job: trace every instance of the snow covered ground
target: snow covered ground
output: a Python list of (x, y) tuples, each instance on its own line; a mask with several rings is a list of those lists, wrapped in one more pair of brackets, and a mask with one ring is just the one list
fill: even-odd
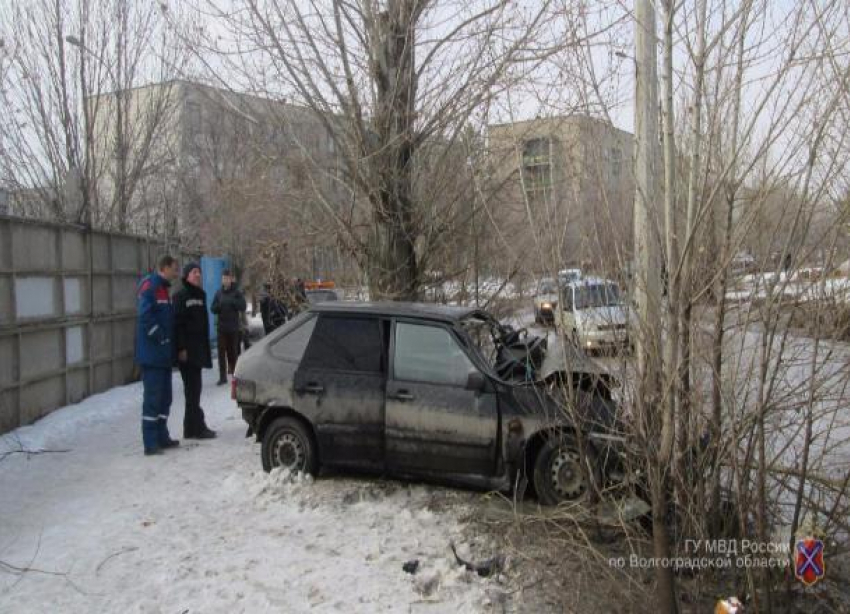
[[(462, 554), (474, 546), (462, 520), (480, 494), (370, 479), (332, 477), (313, 480), (260, 471), (259, 446), (244, 437), (245, 428), (226, 386), (216, 387), (214, 371), (206, 371), (203, 404), (209, 425), (218, 430), (219, 439), (200, 442), (182, 441), (180, 447), (157, 457), (143, 457), (140, 436), (140, 384), (120, 387), (57, 411), (33, 425), (0, 437), (0, 612), (137, 612), (141, 613), (246, 612), (472, 612), (485, 609), (496, 584), (458, 566), (449, 547), (453, 540)], [(182, 438), (182, 382), (175, 372), (171, 436)], [(404, 562), (419, 559), (419, 572), (413, 576), (402, 571)], [(14, 452), (21, 449), (45, 453), (29, 454)]]
[(838, 302), (850, 302), (850, 278), (844, 277), (837, 277), (822, 279), (813, 271), (806, 269), (789, 273), (784, 272), (774, 273), (763, 273), (746, 275), (734, 280), (732, 286), (726, 295), (728, 300), (737, 301), (744, 301), (781, 295), (787, 298), (797, 298), (803, 302), (817, 300), (828, 300)]

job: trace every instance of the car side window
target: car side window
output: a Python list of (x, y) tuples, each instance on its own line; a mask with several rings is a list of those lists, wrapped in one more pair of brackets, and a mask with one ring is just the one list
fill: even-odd
[(397, 322), (396, 327), (394, 358), (394, 378), (398, 380), (417, 381), (431, 383), (465, 386), (470, 372), (476, 369), (453, 336), (444, 328)]
[(316, 325), (316, 317), (311, 317), (273, 343), (270, 350), (273, 356), (280, 359), (295, 362), (300, 361), (309, 342), (312, 334)]
[(378, 320), (372, 318), (337, 317), (321, 315), (301, 363), (302, 368), (338, 371), (352, 371), (380, 373), (382, 369), (382, 343)]

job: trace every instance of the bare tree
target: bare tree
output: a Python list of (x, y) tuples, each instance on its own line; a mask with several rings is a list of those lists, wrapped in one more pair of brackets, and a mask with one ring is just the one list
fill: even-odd
[(153, 4), (119, 2), (112, 0), (39, 0), (30, 3), (6, 4), (0, 11), (0, 34), (18, 49), (11, 63), (1, 103), (16, 120), (9, 122), (1, 164), (4, 176), (25, 203), (33, 203), (34, 213), (60, 220), (90, 223), (101, 227), (127, 230), (131, 206), (140, 178), (153, 172), (151, 166), (161, 163), (153, 153), (172, 107), (166, 87), (149, 97), (129, 96), (129, 90), (150, 80), (165, 80), (181, 64), (180, 52), (160, 26), (160, 8)]
[(533, 68), (551, 49), (561, 45), (544, 26), (553, 13), (551, 1), (528, 11), (511, 2), (487, 1), (468, 3), (416, 2), (409, 0), (345, 2), (315, 0), (307, 4), (286, 0), (264, 2), (247, 0), (235, 11), (211, 1), (203, 6), (227, 33), (221, 41), (210, 37), (195, 41), (195, 49), (221, 51), (215, 72), (229, 84), (237, 74), (242, 88), (269, 97), (287, 96), (311, 108), (339, 148), (347, 191), (369, 220), (366, 236), (341, 227), (365, 264), (373, 297), (416, 298), (428, 263), (422, 258), (445, 240), (446, 220), (455, 220), (463, 208), (458, 198), (439, 198), (440, 181), (422, 182), (421, 176), (445, 178), (458, 174), (456, 161), (464, 159), (463, 135), (469, 126), (476, 127), (478, 111), (511, 81)]

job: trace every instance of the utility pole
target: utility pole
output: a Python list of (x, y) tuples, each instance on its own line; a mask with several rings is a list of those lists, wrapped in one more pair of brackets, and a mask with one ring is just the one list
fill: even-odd
[[(659, 192), (657, 182), (659, 163), (657, 55), (656, 17), (653, 0), (636, 0), (635, 65), (636, 69), (635, 130), (636, 136), (634, 230), (635, 265), (633, 283), (633, 294), (637, 313), (636, 348), (638, 373), (637, 414), (649, 428), (646, 434), (651, 451), (647, 459), (652, 503), (654, 556), (659, 560), (669, 558), (670, 550), (666, 525), (668, 468), (662, 461), (660, 447), (666, 427), (666, 413), (661, 404), (661, 291), (660, 226), (657, 208)], [(671, 614), (676, 612), (675, 586), (672, 567), (659, 565), (656, 569), (656, 612)]]
[(658, 195), (657, 183), (659, 155), (658, 140), (658, 110), (655, 11), (651, 0), (637, 0), (636, 21), (636, 81), (635, 124), (636, 142), (635, 175), (636, 191), (634, 213), (634, 243), (635, 257), (634, 296), (640, 327), (636, 341), (639, 373), (643, 376), (651, 371), (651, 367), (657, 366), (657, 340), (653, 339), (660, 329), (660, 264), (657, 205)]

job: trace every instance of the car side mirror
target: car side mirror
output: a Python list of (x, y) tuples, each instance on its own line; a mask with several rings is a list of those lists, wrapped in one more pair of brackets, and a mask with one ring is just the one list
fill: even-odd
[(467, 378), (466, 389), (480, 392), (484, 390), (486, 383), (486, 379), (480, 371), (474, 370), (469, 373)]

